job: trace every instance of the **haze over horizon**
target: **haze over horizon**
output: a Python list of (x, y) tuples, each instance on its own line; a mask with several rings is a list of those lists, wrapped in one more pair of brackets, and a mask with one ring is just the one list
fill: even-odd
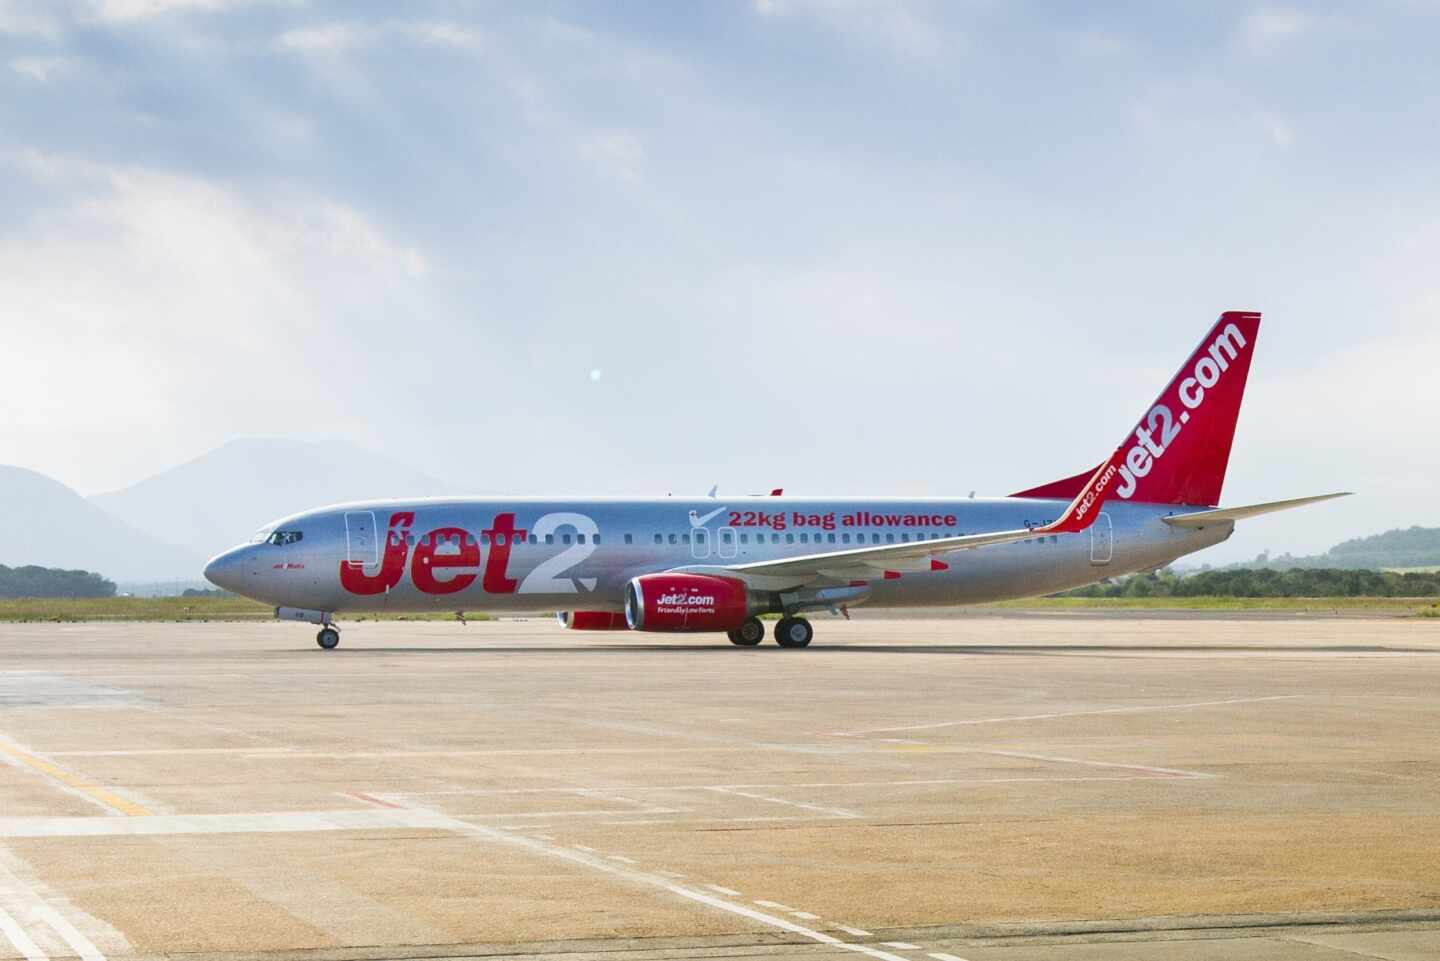
[(89, 495), (123, 489), (240, 437), (336, 438), (485, 494), (742, 492), (782, 486), (791, 494), (1000, 495), (1091, 467), (1110, 451), (1223, 308), (1256, 308), (1266, 314), (1224, 496), (1234, 505), (1347, 489), (1360, 497), (1248, 522), (1195, 563), (1248, 559), (1265, 549), (1313, 554), (1349, 537), (1440, 521), (1434, 505), (1440, 342), (1440, 143), (1436, 5), (1215, 3), (1170, 5), (788, 0), (682, 5), (411, 3), (240, 2), (236, 0), (0, 0), (0, 287), (9, 364), (0, 386), (0, 460), (39, 471)]

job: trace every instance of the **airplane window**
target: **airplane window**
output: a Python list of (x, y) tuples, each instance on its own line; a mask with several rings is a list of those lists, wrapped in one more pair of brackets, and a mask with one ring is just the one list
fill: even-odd
[(545, 543), (548, 545), (552, 545), (554, 542), (554, 534), (546, 534), (545, 537)]
[(688, 544), (690, 541), (690, 535), (687, 533), (681, 535), (681, 541)]
[(562, 537), (562, 543), (567, 545), (571, 543), (572, 539), (572, 535), (568, 534), (564, 534)]
[(851, 538), (849, 533), (843, 533), (841, 537), (842, 542), (846, 544), (850, 543)]
[(286, 545), (299, 542), (303, 539), (303, 532), (297, 531), (276, 531), (267, 538), (269, 543), (275, 545)]
[(507, 541), (506, 535), (502, 533), (497, 533), (495, 536), (495, 544), (498, 546), (505, 546)]
[(538, 543), (538, 539), (536, 535), (532, 533), (528, 537), (528, 542), (530, 545), (534, 545)]
[(407, 534), (405, 538), (407, 545), (413, 546), (415, 543), (415, 538), (413, 534)]
[(771, 544), (777, 544), (781, 541), (778, 533), (771, 533)]
[(633, 535), (628, 533), (624, 535), (624, 544), (633, 544)]
[(872, 542), (876, 544), (880, 543), (881, 538), (879, 533), (875, 533), (871, 534)]
[(707, 531), (701, 529), (695, 531), (695, 542), (701, 544), (707, 543)]
[(836, 536), (833, 532), (827, 535), (828, 543), (834, 544), (837, 540)]
[(748, 544), (748, 533), (742, 532), (739, 536), (739, 542), (742, 544)]
[(249, 541), (255, 544), (267, 542), (273, 529), (268, 527), (265, 527), (258, 530)]
[(794, 544), (794, 533), (786, 533), (786, 544)]
[(800, 543), (808, 543), (808, 534), (803, 532), (799, 535), (800, 537)]
[(733, 536), (731, 532), (727, 531), (722, 532), (722, 537), (723, 543), (729, 544), (733, 542)]
[(678, 541), (677, 535), (671, 532), (668, 536), (668, 540), (671, 545), (676, 544)]
[(1058, 535), (1051, 535), (1051, 539), (1050, 537), (1052, 543), (1058, 543)]
[[(601, 542), (601, 537), (598, 533), (592, 536), (592, 543), (598, 546)], [(584, 539), (584, 535), (581, 535), (581, 542), (583, 543)]]
[(576, 537), (577, 543), (582, 544), (586, 544), (586, 535), (583, 533), (577, 533)]
[(489, 545), (491, 541), (490, 536), (488, 532), (482, 532), (481, 537), (481, 541), (482, 545)]
[(660, 533), (656, 533), (654, 536), (654, 544), (663, 544), (663, 538)]
[(895, 543), (895, 535), (892, 533), (886, 533), (886, 539), (887, 543)]
[(902, 533), (901, 538), (902, 542), (909, 542), (910, 538), (908, 533)]

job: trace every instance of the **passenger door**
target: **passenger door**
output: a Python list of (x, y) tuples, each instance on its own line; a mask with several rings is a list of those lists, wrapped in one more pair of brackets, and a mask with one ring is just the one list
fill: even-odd
[(347, 544), (347, 561), (354, 565), (375, 567), (379, 565), (379, 546), (376, 530), (374, 513), (370, 511), (355, 511), (345, 513)]
[(1096, 518), (1090, 529), (1091, 539), (1091, 565), (1100, 566), (1109, 564), (1113, 558), (1114, 539), (1112, 522), (1108, 513), (1102, 511)]

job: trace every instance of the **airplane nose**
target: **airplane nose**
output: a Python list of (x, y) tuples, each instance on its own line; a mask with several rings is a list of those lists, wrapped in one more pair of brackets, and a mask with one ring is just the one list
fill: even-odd
[(204, 578), (221, 589), (238, 592), (243, 582), (243, 555), (246, 548), (235, 548), (215, 556), (209, 561), (204, 570)]

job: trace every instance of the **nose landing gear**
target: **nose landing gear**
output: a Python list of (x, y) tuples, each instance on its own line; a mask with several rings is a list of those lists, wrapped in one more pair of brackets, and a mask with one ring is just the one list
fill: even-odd
[(332, 626), (327, 625), (320, 630), (316, 636), (316, 641), (319, 647), (325, 650), (332, 650), (338, 646), (340, 639), (340, 635), (337, 629)]

